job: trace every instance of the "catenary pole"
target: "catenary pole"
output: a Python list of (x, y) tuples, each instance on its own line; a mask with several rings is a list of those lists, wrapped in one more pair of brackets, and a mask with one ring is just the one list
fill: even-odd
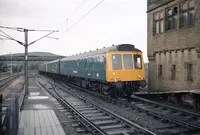
[[(48, 36), (54, 33), (55, 32), (60, 32), (57, 30), (38, 30), (30, 29), (10, 27), (6, 27), (0, 26), (0, 28), (12, 29), (16, 29), (17, 31), (24, 32), (25, 39), (25, 43), (24, 43), (13, 38), (9, 35), (1, 30), (0, 31), (1, 32), (6, 35), (6, 38), (5, 39), (13, 40), (20, 44), (21, 45), (25, 47), (24, 65), (24, 70), (25, 86), (25, 93), (28, 94), (29, 94), (28, 89), (28, 46)], [(29, 44), (28, 43), (28, 31), (43, 31), (47, 32), (49, 31), (51, 32), (34, 41)]]
[(25, 35), (25, 45), (24, 43), (25, 51), (25, 63), (24, 68), (25, 72), (24, 70), (25, 74), (25, 91), (27, 95), (28, 93), (28, 30), (26, 29), (24, 29)]
[(12, 64), (13, 66), (12, 62), (13, 64), (12, 59), (12, 53), (11, 56), (11, 76), (13, 72), (12, 68), (13, 68)]

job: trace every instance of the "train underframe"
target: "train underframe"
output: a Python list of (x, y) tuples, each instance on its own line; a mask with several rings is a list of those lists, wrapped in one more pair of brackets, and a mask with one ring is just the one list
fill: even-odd
[(48, 73), (44, 72), (39, 72), (42, 74), (44, 74), (48, 76), (53, 77), (53, 78), (62, 80), (63, 82), (70, 83), (77, 85), (81, 87), (89, 89), (93, 91), (96, 91), (105, 95), (113, 97), (129, 97), (134, 93), (132, 92), (137, 92), (141, 86), (144, 87), (146, 86), (146, 81), (140, 81), (122, 82), (121, 81), (115, 82), (106, 82), (94, 80), (82, 78), (72, 76), (68, 76), (57, 74)]

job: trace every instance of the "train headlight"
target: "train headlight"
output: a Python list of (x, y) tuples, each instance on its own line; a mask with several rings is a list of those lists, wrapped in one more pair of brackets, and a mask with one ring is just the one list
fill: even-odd
[(139, 82), (139, 85), (143, 88), (147, 86), (147, 82), (144, 80), (143, 80)]

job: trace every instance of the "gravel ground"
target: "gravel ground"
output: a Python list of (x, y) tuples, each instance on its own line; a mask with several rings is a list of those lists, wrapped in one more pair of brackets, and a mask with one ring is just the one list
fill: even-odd
[[(170, 100), (159, 98), (161, 99), (157, 98), (151, 99), (150, 98), (146, 98), (146, 99), (161, 103), (162, 104), (174, 107), (181, 109), (183, 109), (196, 113), (200, 113), (200, 108), (196, 108), (195, 110), (194, 106), (192, 106), (186, 103), (176, 103)], [(144, 98), (146, 97), (141, 97)]]
[(82, 95), (95, 102), (102, 107), (107, 109), (120, 115), (134, 122), (139, 124), (140, 125), (144, 127), (151, 128), (159, 128), (167, 126), (166, 123), (160, 122), (160, 120), (157, 120), (150, 116), (149, 116), (145, 113), (141, 112), (137, 110), (132, 109), (134, 108), (127, 107), (123, 105), (110, 103), (109, 102), (93, 96), (88, 94), (89, 93), (80, 92), (79, 90), (73, 89), (74, 91), (78, 91)]
[[(74, 118), (74, 115), (67, 109), (59, 103), (58, 102), (55, 98), (48, 93), (43, 87), (42, 90), (44, 91), (45, 95), (49, 97), (49, 99), (55, 104), (50, 106), (53, 106), (53, 109), (58, 118), (58, 119), (60, 122), (62, 126), (65, 131), (66, 135), (81, 135), (83, 134), (79, 133), (76, 132), (77, 128), (81, 128), (79, 127), (73, 127), (72, 125), (79, 123), (79, 122), (75, 116)], [(48, 83), (43, 80), (39, 79), (41, 83), (45, 83), (45, 84), (49, 85)], [(86, 135), (85, 132), (84, 135)]]
[[(71, 89), (74, 91), (76, 91), (81, 94), (81, 95), (86, 97), (92, 101), (97, 103), (98, 105), (111, 111), (119, 115), (124, 117), (129, 120), (134, 121), (132, 122), (137, 123), (143, 127), (150, 129), (153, 131), (155, 131), (152, 129), (158, 128), (162, 128), (170, 126), (173, 126), (172, 123), (166, 123), (166, 121), (150, 116), (143, 112), (140, 112), (140, 111), (120, 104), (112, 103), (109, 102), (94, 96), (87, 93), (81, 92), (82, 91), (75, 89)], [(180, 129), (167, 129), (165, 130), (171, 131), (175, 131), (179, 130), (180, 132)], [(168, 131), (165, 131), (165, 132), (166, 133)], [(139, 105), (138, 103), (137, 105)], [(161, 131), (163, 131), (162, 129)]]
[(5, 88), (0, 91), (0, 94), (3, 94), (3, 100), (5, 100), (9, 98), (11, 94), (12, 93), (16, 95), (18, 99), (18, 97), (19, 97), (24, 85), (24, 77), (20, 77), (18, 78), (12, 82), (9, 86)]

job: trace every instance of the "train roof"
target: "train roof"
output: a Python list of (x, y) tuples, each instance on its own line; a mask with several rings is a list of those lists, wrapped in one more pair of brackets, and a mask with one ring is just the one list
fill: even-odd
[(119, 45), (115, 45), (114, 47), (114, 45), (110, 47), (105, 47), (101, 49), (98, 49), (93, 51), (87, 52), (80, 54), (66, 57), (61, 59), (61, 61), (72, 60), (78, 59), (80, 58), (84, 58), (97, 55), (103, 54), (110, 51), (131, 51), (140, 52), (142, 51), (136, 48), (135, 47), (134, 45), (130, 44), (121, 44)]
[(59, 62), (60, 59), (56, 59), (58, 60), (55, 60), (47, 62), (40, 64), (40, 66), (53, 63), (58, 62)]
[(59, 62), (60, 60), (61, 59), (57, 59), (49, 62), (47, 62), (48, 64), (51, 63)]

